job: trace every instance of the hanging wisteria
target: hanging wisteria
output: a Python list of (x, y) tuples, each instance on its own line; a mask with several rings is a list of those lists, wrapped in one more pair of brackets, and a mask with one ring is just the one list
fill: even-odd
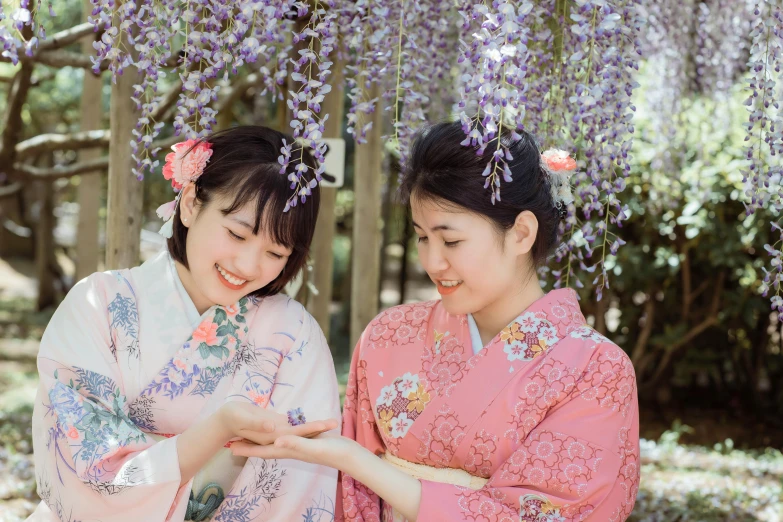
[(755, 19), (751, 33), (752, 44), (749, 63), (749, 95), (746, 102), (749, 112), (746, 141), (748, 169), (742, 173), (744, 177), (747, 213), (750, 214), (762, 208), (772, 209), (779, 220), (771, 222), (772, 236), (779, 239), (773, 244), (764, 245), (771, 258), (768, 268), (764, 269), (765, 277), (761, 288), (765, 296), (772, 294), (772, 308), (777, 311), (779, 319), (783, 320), (783, 221), (780, 217), (783, 209), (783, 118), (779, 101), (783, 86), (783, 8), (780, 3), (768, 0), (758, 2), (754, 10)]
[[(647, 100), (660, 114), (660, 140), (672, 138), (682, 101), (691, 92), (725, 92), (749, 70), (748, 166), (746, 174), (747, 212), (771, 206), (780, 210), (781, 136), (780, 108), (781, 6), (770, 0), (664, 0), (578, 0), (455, 2), (447, 0), (321, 0), (313, 1), (275, 0), (94, 0), (90, 20), (98, 34), (92, 66), (115, 77), (130, 68), (140, 71), (133, 98), (139, 113), (132, 145), (137, 178), (159, 167), (156, 142), (168, 123), (181, 139), (203, 136), (215, 128), (222, 97), (236, 79), (252, 75), (254, 82), (288, 109), (290, 129), (296, 140), (280, 150), (280, 171), (290, 181), (292, 193), (286, 211), (303, 202), (320, 181), (323, 170), (289, 172), (289, 160), (310, 147), (321, 166), (325, 151), (322, 136), (328, 115), (322, 110), (337, 60), (345, 67), (348, 131), (361, 144), (372, 126), (371, 113), (385, 110), (388, 137), (403, 164), (410, 139), (422, 123), (451, 116), (462, 120), (466, 144), (483, 152), (493, 142), (492, 160), (486, 165), (484, 190), (475, 195), (501, 201), (504, 183), (512, 183), (509, 151), (492, 139), (504, 132), (532, 131), (543, 147), (568, 150), (579, 164), (573, 182), (575, 195), (561, 231), (564, 239), (551, 270), (555, 285), (582, 286), (590, 281), (599, 298), (609, 283), (608, 272), (622, 242), (619, 229), (628, 214), (620, 200), (629, 171), (634, 108), (631, 102), (640, 61), (659, 72), (658, 100)], [(34, 56), (47, 37), (41, 20), (54, 14), (39, 2), (22, 0), (12, 12), (0, 13), (1, 59), (15, 64)], [(764, 285), (783, 313), (781, 243), (766, 245), (772, 257)], [(659, 162), (675, 161), (670, 154)], [(781, 235), (781, 223), (772, 224)]]

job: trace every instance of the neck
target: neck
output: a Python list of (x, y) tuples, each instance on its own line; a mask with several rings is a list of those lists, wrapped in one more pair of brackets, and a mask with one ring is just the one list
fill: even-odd
[(480, 310), (472, 314), (479, 332), (482, 342), (485, 346), (504, 328), (512, 321), (528, 308), (531, 304), (545, 295), (539, 284), (538, 278), (534, 275), (529, 282), (520, 286), (517, 291), (509, 293)]
[(198, 289), (189, 270), (179, 262), (175, 261), (174, 263), (177, 273), (182, 284), (197, 310), (200, 315), (207, 311), (214, 303), (209, 302)]

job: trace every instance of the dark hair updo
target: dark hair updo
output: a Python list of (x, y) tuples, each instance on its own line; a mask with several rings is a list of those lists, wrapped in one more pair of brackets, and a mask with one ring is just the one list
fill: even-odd
[(466, 137), (460, 122), (444, 122), (424, 129), (418, 133), (413, 142), (408, 162), (401, 181), (400, 192), (404, 202), (409, 204), (412, 196), (419, 200), (456, 206), (484, 217), (496, 226), (499, 233), (503, 233), (512, 228), (519, 213), (526, 210), (532, 212), (538, 220), (538, 233), (531, 252), (532, 260), (536, 268), (543, 265), (556, 246), (561, 215), (553, 200), (548, 174), (542, 169), (540, 152), (534, 138), (527, 132), (519, 131), (520, 139), (514, 139), (509, 131), (500, 136), (501, 143), (509, 148), (513, 159), (509, 163), (513, 181), (502, 184), (501, 195), (502, 199), (492, 204), (489, 189), (484, 188), (485, 178), (482, 174), (497, 148), (497, 138), (490, 142), (482, 155), (477, 154), (478, 146), (473, 147), (460, 145)]
[[(226, 216), (251, 203), (255, 202), (255, 218), (253, 234), (257, 234), (262, 229), (276, 242), (293, 251), (280, 275), (266, 286), (252, 293), (257, 298), (279, 293), (305, 265), (314, 233), (320, 200), (319, 186), (313, 188), (305, 203), (284, 211), (287, 201), (293, 194), (287, 175), (279, 173), (281, 166), (278, 162), (284, 139), (289, 145), (295, 142), (291, 136), (263, 126), (237, 126), (208, 136), (203, 139), (211, 144), (212, 154), (202, 174), (195, 182), (195, 197), (199, 205), (206, 206), (217, 197), (224, 197), (231, 204), (219, 210)], [(173, 235), (167, 242), (169, 252), (175, 260), (188, 267), (186, 244), (188, 229), (180, 222), (178, 205), (173, 225)], [(317, 168), (316, 161), (306, 147), (303, 154), (293, 153), (286, 172), (294, 172), (300, 162), (308, 166), (311, 174)]]

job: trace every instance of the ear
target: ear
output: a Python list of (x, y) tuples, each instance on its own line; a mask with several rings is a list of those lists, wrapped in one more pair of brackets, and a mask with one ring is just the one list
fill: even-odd
[(526, 255), (531, 251), (537, 237), (538, 227), (538, 222), (536, 217), (531, 211), (523, 211), (517, 215), (514, 225), (511, 231), (512, 248), (517, 255)]
[(198, 214), (198, 208), (195, 195), (196, 197), (195, 183), (190, 182), (183, 189), (180, 198), (179, 206), (180, 208), (179, 217), (183, 225), (187, 228), (194, 222)]

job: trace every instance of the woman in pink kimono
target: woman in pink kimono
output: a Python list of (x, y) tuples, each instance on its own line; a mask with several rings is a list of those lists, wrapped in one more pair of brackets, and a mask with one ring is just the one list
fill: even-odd
[[(38, 358), (40, 384), (32, 423), (38, 493), (43, 500), (29, 520), (42, 521), (158, 522), (191, 520), (238, 521), (330, 521), (334, 518), (337, 471), (326, 466), (292, 461), (237, 457), (227, 447), (241, 438), (265, 445), (283, 434), (309, 436), (338, 428), (339, 398), (331, 355), (318, 325), (300, 304), (279, 293), (305, 264), (318, 212), (318, 190), (309, 188), (308, 202), (284, 212), (293, 195), (286, 176), (280, 174), (279, 151), (292, 138), (263, 127), (239, 127), (196, 141), (175, 144), (162, 172), (179, 192), (176, 199), (158, 210), (166, 222), (161, 231), (168, 239), (168, 249), (136, 268), (93, 274), (74, 286), (54, 315), (43, 337)], [(295, 152), (288, 168), (312, 179), (317, 167), (309, 151)]]
[(419, 244), (419, 260), (442, 296), (442, 300), (394, 307), (381, 313), (365, 330), (355, 350), (346, 395), (342, 437), (320, 436), (311, 440), (288, 435), (265, 447), (242, 443), (231, 449), (235, 454), (298, 459), (337, 467), (342, 473), (339, 494), (344, 520), (444, 522), (463, 520), (489, 522), (624, 521), (632, 511), (639, 482), (638, 409), (635, 376), (629, 357), (617, 346), (588, 326), (571, 288), (543, 293), (536, 272), (555, 246), (561, 214), (572, 201), (566, 176), (576, 165), (564, 152), (548, 151), (542, 157), (530, 135), (502, 135), (502, 145), (508, 145), (511, 182), (504, 184), (502, 199), (492, 202), (483, 190), (486, 166), (500, 147), (493, 139), (484, 153), (462, 143), (465, 135), (459, 123), (435, 125), (416, 138), (402, 186), (409, 201)]

